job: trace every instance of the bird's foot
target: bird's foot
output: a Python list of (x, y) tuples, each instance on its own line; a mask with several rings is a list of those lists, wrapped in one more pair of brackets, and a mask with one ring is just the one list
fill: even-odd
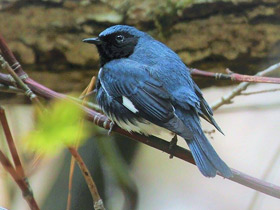
[(115, 125), (113, 121), (110, 122), (110, 127), (108, 131), (108, 135), (110, 135), (113, 129), (114, 125)]
[(171, 154), (170, 154), (169, 158), (172, 159), (173, 158), (173, 154), (172, 153), (175, 145), (176, 147), (178, 139), (176, 133), (173, 138), (171, 140), (169, 146), (169, 150)]

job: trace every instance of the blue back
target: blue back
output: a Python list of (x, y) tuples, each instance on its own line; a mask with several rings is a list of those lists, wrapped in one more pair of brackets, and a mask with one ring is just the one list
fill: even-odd
[(188, 109), (188, 104), (199, 109), (200, 107), (200, 101), (198, 97), (195, 92), (194, 82), (191, 78), (189, 70), (176, 53), (162, 43), (154, 39), (150, 36), (143, 32), (140, 32), (145, 34), (139, 38), (138, 43), (133, 54), (128, 58), (151, 67), (152, 66), (150, 74), (156, 79), (157, 79), (163, 83), (164, 87), (172, 96), (174, 102), (175, 102), (184, 108)]

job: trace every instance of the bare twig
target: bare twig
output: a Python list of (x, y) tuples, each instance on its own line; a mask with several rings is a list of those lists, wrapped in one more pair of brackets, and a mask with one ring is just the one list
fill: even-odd
[(3, 58), (0, 54), (0, 61), (2, 64), (2, 68), (6, 69), (8, 72), (13, 78), (16, 82), (19, 87), (23, 90), (24, 90), (26, 95), (30, 98), (30, 100), (34, 102), (38, 105), (42, 107), (42, 106), (39, 100), (35, 94), (33, 92), (22, 80), (16, 73), (15, 70), (19, 65), (20, 67), (19, 63), (13, 70), (11, 67), (8, 62), (5, 61), (4, 56)]
[(98, 136), (97, 140), (98, 146), (98, 147), (102, 153), (102, 155), (110, 167), (110, 173), (112, 173), (117, 181), (118, 184), (122, 190), (125, 198), (124, 206), (123, 209), (127, 209), (128, 210), (132, 209), (136, 209), (138, 198), (138, 194), (136, 185), (134, 181), (131, 177), (129, 171), (129, 169), (119, 152), (117, 146), (114, 141), (110, 141), (103, 136), (103, 137)]
[(91, 194), (94, 200), (94, 209), (97, 210), (105, 210), (102, 199), (101, 199), (96, 186), (89, 171), (86, 166), (81, 157), (75, 148), (71, 147), (68, 148), (70, 152), (75, 159), (81, 170), (83, 174), (88, 186), (90, 189)]
[(26, 201), (27, 201), (29, 205), (32, 210), (39, 210), (39, 208), (33, 196), (32, 190), (30, 186), (27, 178), (24, 172), (24, 170), (18, 154), (12, 134), (9, 127), (5, 112), (5, 111), (0, 105), (0, 119), (3, 130), (5, 134), (6, 139), (15, 167), (15, 169), (11, 163), (1, 150), (0, 151), (0, 161), (3, 166), (6, 170), (12, 177), (18, 185), (22, 191), (23, 196)]
[[(9, 61), (13, 63), (14, 69), (11, 68), (8, 62), (7, 63), (1, 55), (0, 56), (0, 61), (2, 61), (2, 67), (6, 68), (8, 72), (9, 72), (13, 79), (13, 81), (8, 75), (8, 81), (12, 82), (14, 86), (15, 85), (15, 81), (18, 85), (18, 86), (28, 93), (29, 93), (30, 99), (35, 101), (37, 103), (36, 104), (40, 105), (39, 108), (42, 108), (41, 104), (37, 97), (32, 91), (28, 85), (26, 85), (29, 81), (31, 88), (34, 81), (31, 79), (29, 79), (28, 75), (24, 72), (20, 65), (16, 60), (12, 52), (10, 51), (3, 38), (0, 33), (0, 48), (3, 54), (7, 59)], [(90, 174), (78, 153), (73, 150), (75, 148), (69, 148), (69, 149), (71, 153), (75, 158), (79, 165), (81, 169), (86, 170), (82, 172), (84, 175), (91, 192), (94, 200), (95, 200), (94, 205), (95, 210), (105, 210), (102, 200), (101, 200), (95, 185)], [(43, 91), (48, 90), (49, 96), (54, 96), (60, 98), (64, 98), (68, 99), (68, 96), (62, 95), (50, 90), (50, 89), (44, 87), (39, 85), (39, 89), (36, 85), (35, 90)], [(95, 80), (93, 78), (92, 82), (93, 84)], [(3, 83), (6, 84), (6, 81)], [(39, 83), (34, 82), (37, 84)]]
[[(190, 151), (178, 146), (173, 146), (174, 150), (170, 151), (169, 146), (169, 142), (163, 140), (153, 136), (147, 137), (137, 134), (133, 133), (131, 134), (127, 132), (116, 126), (114, 126), (113, 131), (126, 136), (136, 141), (141, 142), (145, 144), (172, 155), (178, 158), (193, 164), (195, 164), (192, 156)], [(235, 169), (231, 169), (233, 173), (233, 177), (228, 179), (243, 185), (261, 192), (266, 194), (280, 199), (280, 187), (264, 181), (258, 179), (245, 174)], [(92, 120), (96, 124), (108, 130), (110, 129), (110, 124), (107, 117), (98, 113), (88, 119)]]
[[(229, 93), (211, 105), (212, 110), (216, 110), (217, 109), (221, 106), (225, 104), (229, 104), (232, 103), (232, 99), (236, 96), (240, 95), (242, 92), (243, 91), (247, 89), (247, 87), (252, 83), (247, 82), (243, 82), (241, 83)], [(256, 76), (262, 76), (267, 75), (279, 69), (280, 67), (280, 63), (277, 63), (262, 71), (256, 74)]]
[[(94, 86), (96, 82), (96, 78), (97, 77), (93, 76), (90, 82), (83, 92), (82, 93), (79, 98), (82, 99), (84, 99), (85, 96), (87, 96), (87, 94), (91, 92), (94, 88)], [(86, 100), (83, 100), (84, 103)]]
[(1, 124), (3, 128), (9, 148), (11, 155), (13, 159), (15, 165), (15, 169), (17, 173), (18, 173), (20, 177), (24, 177), (25, 179), (25, 174), (16, 148), (12, 134), (9, 127), (5, 112), (5, 111), (0, 105), (0, 118)]
[(4, 58), (8, 63), (9, 65), (13, 67), (15, 72), (16, 72), (19, 77), (25, 77), (26, 73), (23, 70), (21, 66), (17, 61), (14, 55), (10, 49), (8, 47), (6, 43), (6, 42), (1, 34), (0, 35), (0, 49), (2, 53)]
[(24, 179), (24, 178), (19, 175), (13, 167), (11, 163), (1, 150), (0, 151), (0, 161), (3, 166), (5, 169), (11, 176), (17, 184), (21, 190), (24, 198), (27, 202), (31, 210), (39, 210), (39, 208), (33, 196), (33, 195), (32, 191), (30, 187)]
[(205, 77), (214, 79), (219, 80), (228, 80), (240, 82), (262, 83), (269, 83), (276, 84), (280, 84), (280, 78), (268, 77), (263, 77), (263, 75), (252, 75), (254, 76), (248, 75), (243, 75), (236, 73), (233, 72), (226, 68), (227, 74), (220, 73), (216, 73), (204, 71), (197, 69), (190, 69), (192, 76), (197, 77)]
[(0, 84), (0, 92), (13, 93), (17, 93), (21, 94), (25, 92), (24, 91), (18, 88), (11, 86), (4, 85)]
[[(71, 199), (72, 195), (71, 193), (72, 189), (72, 185), (73, 177), (75, 166), (75, 159), (73, 155), (71, 157), (70, 168), (69, 175), (68, 190), (67, 207), (66, 209), (69, 210), (71, 209)], [(95, 77), (92, 77), (92, 78), (89, 84), (85, 90), (83, 92), (80, 97), (81, 99), (81, 96), (85, 95), (92, 90), (95, 84)], [(87, 100), (85, 98), (81, 101), (82, 105), (83, 105), (87, 104)], [(80, 125), (79, 125), (81, 128), (82, 130), (84, 120), (82, 119), (81, 118)], [(77, 142), (75, 148), (78, 152), (78, 145), (79, 139), (75, 142)], [(89, 190), (93, 190), (92, 189), (89, 185)], [(91, 194), (96, 194), (93, 192), (91, 192)], [(95, 190), (97, 191), (97, 187)], [(92, 180), (94, 183), (93, 179)], [(78, 136), (77, 138), (79, 138)]]
[(240, 94), (246, 96), (251, 95), (260, 94), (264, 93), (273, 92), (280, 91), (280, 88), (273, 88), (275, 89), (271, 89), (256, 91), (254, 91), (242, 93)]
[(70, 168), (69, 173), (68, 189), (67, 204), (66, 210), (70, 210), (71, 209), (71, 205), (72, 191), (73, 176), (75, 167), (75, 160), (73, 156), (71, 156)]
[[(275, 162), (276, 164), (277, 162), (278, 157), (279, 159), (280, 151), (280, 146), (278, 146), (278, 147), (266, 169), (262, 177), (263, 180), (266, 180), (271, 172), (273, 168), (276, 168)], [(255, 209), (257, 201), (260, 195), (261, 194), (257, 191), (255, 191), (250, 203), (248, 209), (251, 210)]]

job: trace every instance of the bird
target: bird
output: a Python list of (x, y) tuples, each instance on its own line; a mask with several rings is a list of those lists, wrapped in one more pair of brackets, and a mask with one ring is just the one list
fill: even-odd
[(201, 173), (206, 177), (215, 177), (217, 173), (228, 179), (233, 176), (232, 171), (218, 155), (212, 146), (202, 130), (199, 117), (201, 117), (213, 125), (218, 130), (222, 133), (222, 131), (214, 119), (212, 110), (204, 98), (202, 92), (192, 79), (190, 74), (190, 70), (183, 62), (177, 54), (163, 43), (158, 41), (148, 34), (135, 28), (136, 27), (125, 25), (114, 25), (104, 30), (96, 37), (83, 39), (83, 42), (96, 45), (100, 59), (100, 67), (96, 84), (96, 100), (102, 110), (108, 117), (113, 122), (126, 131), (139, 133), (146, 136), (164, 134), (182, 137), (186, 142), (191, 152), (195, 162)]

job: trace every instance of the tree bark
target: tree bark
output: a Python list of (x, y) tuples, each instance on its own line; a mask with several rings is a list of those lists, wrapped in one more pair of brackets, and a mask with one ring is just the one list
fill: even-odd
[[(0, 16), (1, 31), (18, 58), (30, 76), (49, 87), (61, 92), (78, 91), (82, 90), (88, 83), (91, 77), (98, 69), (99, 58), (96, 48), (83, 44), (81, 40), (88, 37), (96, 36), (107, 27), (117, 24), (129, 24), (147, 32), (164, 43), (177, 52), (184, 62), (190, 67), (223, 73), (226, 68), (242, 74), (254, 74), (258, 70), (279, 61), (280, 49), (280, 2), (276, 0), (263, 0), (253, 1), (249, 0), (219, 1), (196, 3), (187, 3), (190, 1), (171, 1), (167, 0), (159, 2), (155, 0), (129, 1), (119, 0), (108, 1), (104, 0), (85, 3), (77, 3), (77, 1), (52, 1), (31, 1), (11, 7), (1, 11)], [(203, 86), (213, 85), (213, 81), (203, 81)], [(229, 83), (218, 82), (222, 85)], [(60, 82), (63, 78), (63, 87)]]

